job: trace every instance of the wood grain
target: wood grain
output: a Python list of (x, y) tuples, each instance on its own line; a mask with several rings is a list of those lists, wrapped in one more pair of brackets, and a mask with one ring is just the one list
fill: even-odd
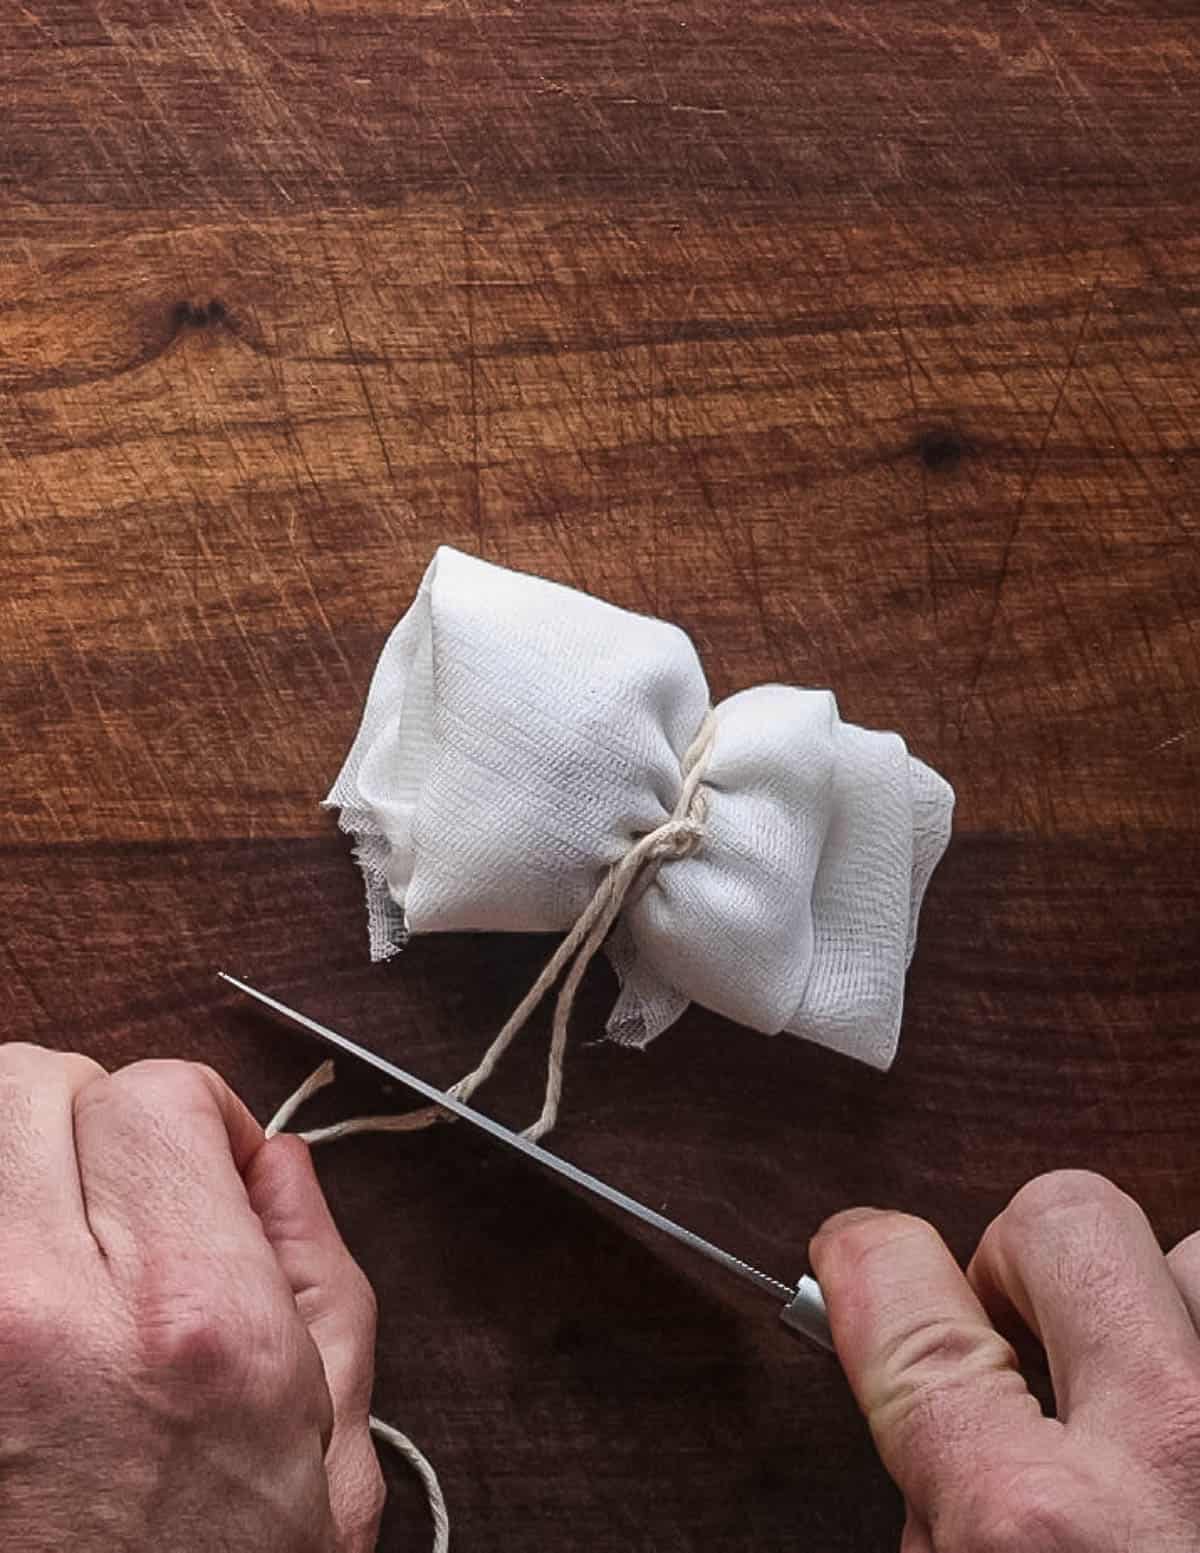
[[(1037, 1169), (1090, 1163), (1140, 1195), (1167, 1241), (1200, 1222), (1191, 1152), (1199, 1117), (1200, 503), (1200, 56), (1192, 0), (924, 1), (845, 5), (451, 0), (39, 0), (13, 12), (0, 45), (0, 513), (4, 544), (0, 741), (7, 791), (2, 892), (11, 1035), (86, 1048), (109, 1062), (175, 1052), (213, 1060), (264, 1113), (304, 1070), (309, 1053), (219, 995), (210, 973), (225, 963), (441, 1081), (458, 1074), (536, 972), (545, 944), (522, 939), (426, 941), (386, 968), (367, 965), (359, 886), (342, 839), (317, 808), (353, 732), (373, 661), (439, 541), (677, 620), (695, 636), (718, 694), (768, 678), (835, 687), (847, 718), (897, 729), (958, 788), (957, 837), (929, 895), (898, 1067), (883, 1078), (791, 1041), (766, 1041), (695, 1012), (642, 1058), (580, 1043), (572, 1056), (561, 1150), (783, 1276), (801, 1269), (807, 1233), (835, 1206), (880, 1199), (935, 1217), (962, 1254), (1015, 1187)], [(898, 1509), (835, 1371), (713, 1272), (646, 1242), (453, 1129), (439, 1136), (355, 1141), (321, 1162), (340, 1220), (382, 1297), (378, 1410), (415, 1434), (440, 1466), (462, 1550), (876, 1550), (897, 1541)], [(383, 1547), (423, 1545), (420, 1500), (398, 1474)], [(498, 1113), (530, 1115), (540, 1057), (534, 1041), (496, 1092)], [(596, 973), (579, 1024), (598, 1023), (612, 988)], [(349, 1079), (328, 1107), (374, 1097)]]

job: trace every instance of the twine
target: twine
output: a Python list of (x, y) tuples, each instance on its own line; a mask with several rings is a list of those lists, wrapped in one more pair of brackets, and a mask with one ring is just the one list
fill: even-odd
[(372, 1434), (386, 1443), (406, 1460), (420, 1479), (425, 1490), (434, 1527), (433, 1553), (449, 1553), (449, 1518), (444, 1498), (436, 1473), (428, 1460), (411, 1439), (393, 1426), (372, 1415), (368, 1419)]
[[(369, 1415), (369, 1429), (375, 1438), (383, 1441), (406, 1461), (421, 1481), (426, 1495), (434, 1528), (433, 1553), (449, 1553), (449, 1518), (442, 1490), (434, 1468), (413, 1441), (398, 1429), (374, 1415)], [(334, 1081), (334, 1063), (327, 1059), (281, 1105), (263, 1130), (268, 1140), (284, 1130), (298, 1108), (315, 1094)]]

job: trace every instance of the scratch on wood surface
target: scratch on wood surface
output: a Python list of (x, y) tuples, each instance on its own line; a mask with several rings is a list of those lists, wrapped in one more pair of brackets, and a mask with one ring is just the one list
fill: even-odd
[(301, 571), (318, 617), (349, 683), (354, 684), (354, 676), (351, 666), (342, 649), (337, 633), (321, 599), (312, 577), (311, 570), (302, 549), (291, 545), (292, 554)]
[(24, 962), (11, 941), (6, 937), (3, 942), (3, 950), (14, 977), (19, 984), (24, 987), (31, 1001), (48, 1025), (56, 1027), (58, 1022), (53, 1012), (47, 1003), (33, 975), (26, 970)]
[[(1113, 442), (1142, 482), (1147, 496), (1185, 544), (1192, 543), (1192, 537), (1169, 501), (1165, 499), (1147, 464), (1114, 414), (1107, 399), (1086, 377), (1084, 381), (1097, 411), (1110, 430)], [(1118, 355), (1113, 363), (1116, 374), (1129, 394), (1131, 401), (1144, 410), (1141, 393), (1135, 382), (1131, 382)], [(1168, 451), (1158, 437), (1157, 453), (1164, 454)], [(1175, 409), (1175, 403), (1168, 384), (1164, 390)]]
[(472, 476), (472, 516), (479, 556), (484, 554), (481, 481), (479, 454), (479, 431), (477, 389), (477, 359), (475, 327), (474, 267), (465, 217), (461, 229), (462, 254), (464, 271), (467, 329), (468, 409), (470, 424), (470, 464)]
[(860, 6), (854, 10), (844, 7), (819, 13), (819, 18), (829, 26), (860, 42), (866, 42), (882, 53), (892, 54), (896, 52), (894, 44), (890, 41), (885, 32), (868, 25), (868, 8)]
[(959, 727), (973, 699), (994, 647), (1001, 605), (1014, 551), (1030, 498), (1041, 471), (1047, 447), (1080, 352), (1102, 282), (1098, 275), (1091, 288), (1082, 318), (1027, 477), (1020, 492), (1005, 539), (999, 564), (992, 588), (990, 608), (983, 634), (983, 640), (959, 708)]
[[(935, 575), (932, 518), (929, 496), (929, 472), (925, 458), (919, 458), (922, 495), (922, 512), (928, 592), (936, 631), (939, 609)], [(921, 414), (915, 383), (912, 356), (897, 303), (893, 294), (892, 301), (893, 318), (903, 357), (908, 394), (912, 411), (914, 435), (919, 434)]]
[(229, 618), (241, 641), (256, 682), (266, 697), (273, 702), (275, 715), (286, 725), (289, 714), (271, 674), (266, 670), (260, 653), (247, 629), (240, 610), (229, 589), (227, 581), (227, 567), (213, 554), (203, 530), (203, 525), (198, 514), (195, 530), (195, 540), (215, 584), (225, 603)]
[(336, 309), (345, 341), (348, 357), (354, 368), (361, 394), (390, 483), (395, 487), (396, 483), (395, 472), (360, 354), (350, 333), (341, 287), (337, 275), (336, 264), (330, 251), (323, 222), (318, 220), (318, 229), (326, 258), (326, 265)]
[[(326, 506), (325, 492), (317, 478), (303, 441), (298, 433), (289, 398), (286, 367), (283, 348), (275, 341), (275, 348), (267, 348), (264, 353), (282, 410), (281, 423), (289, 455), (297, 490), (300, 488), (299, 465), (303, 466), (305, 481), (319, 507)], [(260, 338), (266, 340), (257, 308), (252, 305), (251, 312), (256, 332)]]
[(1151, 747), (1149, 753), (1156, 753), (1173, 746), (1185, 740), (1193, 734), (1200, 731), (1200, 723), (1196, 723), (1166, 738)]
[(1053, 74), (1063, 98), (1067, 103), (1078, 126), (1085, 134), (1090, 131), (1082, 116), (1075, 96), (1067, 85), (1058, 59), (1048, 43), (1042, 30), (1035, 22), (1031, 22), (1043, 58)]

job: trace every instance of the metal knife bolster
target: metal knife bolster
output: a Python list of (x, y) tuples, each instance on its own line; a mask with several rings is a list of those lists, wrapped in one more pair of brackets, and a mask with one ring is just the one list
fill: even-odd
[(834, 1351), (827, 1311), (819, 1286), (815, 1280), (806, 1275), (800, 1278), (792, 1298), (779, 1315), (784, 1324), (830, 1351)]

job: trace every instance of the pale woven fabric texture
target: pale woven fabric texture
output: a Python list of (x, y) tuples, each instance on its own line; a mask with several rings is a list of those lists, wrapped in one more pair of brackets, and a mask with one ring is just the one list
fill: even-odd
[[(374, 674), (362, 726), (326, 803), (338, 807), (366, 877), (372, 956), (385, 958), (414, 934), (444, 931), (566, 931), (586, 908), (606, 870), (671, 815), (681, 787), (680, 763), (710, 707), (706, 677), (689, 637), (670, 624), (631, 613), (571, 589), (442, 548), (431, 563), (415, 601), (388, 640)], [(622, 985), (607, 1034), (642, 1045), (671, 1025), (693, 1000), (761, 1032), (788, 1031), (883, 1068), (894, 1058), (921, 899), (949, 838), (954, 793), (940, 775), (909, 754), (901, 737), (842, 723), (832, 692), (769, 684), (740, 692), (717, 705), (715, 738), (704, 776), (707, 808), (703, 844), (691, 855), (663, 863), (626, 902), (607, 949)]]

